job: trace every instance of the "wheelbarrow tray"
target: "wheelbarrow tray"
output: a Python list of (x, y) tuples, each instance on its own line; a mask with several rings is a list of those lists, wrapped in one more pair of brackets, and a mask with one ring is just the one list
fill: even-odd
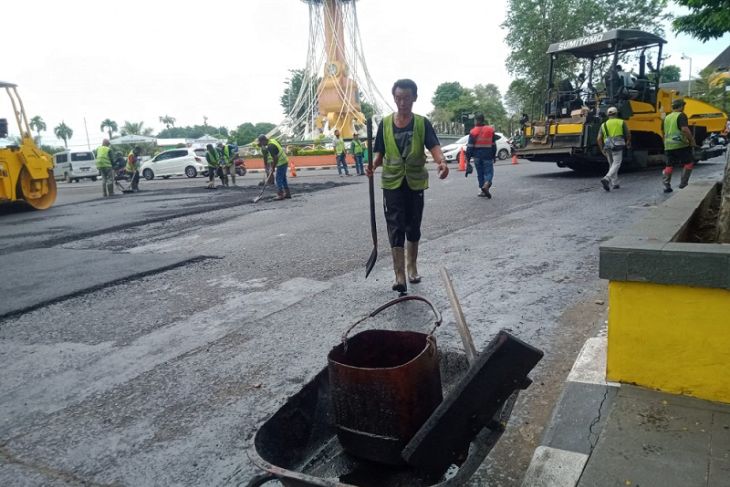
[[(360, 459), (344, 452), (337, 438), (332, 412), (328, 371), (326, 366), (314, 379), (288, 401), (260, 427), (247, 454), (252, 462), (267, 473), (251, 481), (249, 487), (259, 486), (275, 478), (285, 486), (360, 487), (427, 487), (463, 485), (476, 471), (500, 437), (511, 414), (518, 392), (514, 392), (495, 415), (492, 422), (478, 433), (471, 443), (467, 455), (460, 465), (451, 467), (440, 479), (428, 478), (427, 474), (408, 466), (393, 467)], [(439, 359), (444, 395), (448, 394), (466, 374), (469, 368), (465, 355), (449, 351), (439, 351)]]

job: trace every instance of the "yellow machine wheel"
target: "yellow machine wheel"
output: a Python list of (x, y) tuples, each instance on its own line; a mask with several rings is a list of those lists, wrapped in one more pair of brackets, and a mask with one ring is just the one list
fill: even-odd
[(57, 193), (56, 181), (51, 171), (49, 171), (47, 179), (41, 179), (35, 180), (31, 178), (30, 174), (24, 166), (20, 172), (18, 186), (19, 184), (19, 196), (28, 204), (35, 209), (40, 210), (46, 209), (53, 205), (56, 199)]

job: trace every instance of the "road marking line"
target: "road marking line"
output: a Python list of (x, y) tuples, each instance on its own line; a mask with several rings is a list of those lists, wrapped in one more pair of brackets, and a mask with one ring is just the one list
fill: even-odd
[(589, 456), (585, 454), (544, 446), (539, 446), (535, 451), (522, 483), (522, 487), (574, 487), (579, 480)]

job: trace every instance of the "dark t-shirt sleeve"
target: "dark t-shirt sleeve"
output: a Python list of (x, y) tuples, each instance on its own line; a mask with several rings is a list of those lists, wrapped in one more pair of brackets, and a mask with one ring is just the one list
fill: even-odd
[(677, 120), (677, 125), (680, 130), (683, 127), (688, 127), (688, 118), (686, 114), (684, 113), (680, 113)]
[(436, 146), (440, 146), (440, 142), (431, 123), (428, 119), (424, 119), (425, 123), (425, 147), (429, 150)]
[(378, 125), (373, 151), (375, 153), (385, 154), (385, 149), (383, 131), (383, 120)]

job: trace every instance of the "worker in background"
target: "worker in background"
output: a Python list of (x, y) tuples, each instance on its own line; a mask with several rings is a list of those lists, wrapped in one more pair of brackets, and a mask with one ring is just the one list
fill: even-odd
[(258, 136), (258, 142), (261, 149), (265, 165), (270, 157), (272, 166), (275, 168), (275, 179), (277, 187), (277, 195), (274, 199), (278, 201), (291, 198), (290, 190), (288, 186), (287, 175), (287, 170), (289, 163), (288, 157), (279, 142), (275, 139), (262, 134)]
[[(401, 293), (406, 292), (406, 256), (408, 281), (415, 284), (422, 281), (417, 269), (417, 260), (424, 203), (424, 192), (428, 187), (428, 174), (424, 147), (428, 149), (436, 162), (440, 179), (446, 178), (449, 171), (433, 126), (428, 119), (412, 112), (413, 103), (417, 100), (417, 84), (409, 79), (402, 79), (395, 82), (391, 91), (398, 111), (387, 116), (379, 124), (373, 150), (373, 165), (366, 170), (368, 177), (373, 177), (375, 169), (383, 165), (381, 184), (383, 189), (384, 211), (392, 253), (395, 280), (392, 289)], [(407, 240), (407, 255), (404, 247)]]
[(693, 147), (697, 146), (694, 137), (688, 126), (688, 118), (683, 112), (685, 101), (681, 99), (675, 99), (672, 103), (672, 112), (666, 115), (663, 123), (664, 139), (664, 147), (666, 158), (666, 166), (663, 171), (662, 181), (665, 193), (672, 192), (671, 181), (674, 164), (682, 164), (683, 168), (679, 188), (687, 187), (694, 165)]
[(334, 143), (334, 147), (336, 158), (338, 173), (342, 178), (342, 172), (343, 168), (346, 176), (350, 176), (347, 165), (346, 158), (346, 149), (344, 140), (342, 138), (339, 130), (335, 130), (334, 134), (335, 138)]
[(357, 175), (365, 175), (363, 164), (364, 147), (359, 137), (358, 133), (354, 133), (353, 138), (350, 145), (350, 152), (353, 154)]
[(490, 189), (492, 185), (494, 169), (494, 161), (496, 153), (496, 147), (495, 142), (501, 138), (495, 131), (494, 127), (488, 125), (483, 114), (477, 114), (475, 117), (475, 127), (470, 131), (466, 151), (466, 157), (467, 161), (474, 160), (474, 166), (476, 167), (478, 183), (480, 191), (477, 196), (491, 199)]
[(114, 173), (112, 165), (112, 156), (110, 146), (110, 142), (108, 139), (104, 139), (101, 146), (96, 149), (96, 166), (102, 176), (103, 196), (106, 197), (114, 195)]
[(618, 117), (618, 111), (616, 107), (610, 107), (607, 111), (608, 118), (601, 126), (597, 138), (597, 144), (602, 153), (606, 156), (609, 165), (609, 169), (606, 174), (600, 181), (605, 191), (609, 191), (612, 189), (619, 189), (618, 178), (618, 174), (622, 161), (624, 148), (630, 148), (631, 144), (631, 133), (625, 121)]
[(219, 142), (217, 145), (217, 149), (220, 157), (221, 177), (224, 187), (229, 187), (229, 174), (233, 184), (235, 187), (235, 177), (234, 156), (229, 145)]
[(140, 159), (141, 149), (139, 146), (135, 146), (132, 151), (130, 151), (127, 157), (127, 163), (125, 169), (126, 172), (131, 175), (131, 190), (134, 192), (138, 192), (140, 188), (138, 188), (140, 176), (139, 172), (140, 166)]
[(214, 179), (217, 173), (223, 182), (223, 176), (221, 172), (221, 155), (212, 144), (206, 144), (206, 160), (208, 164), (208, 172), (209, 182), (206, 189), (215, 189)]

